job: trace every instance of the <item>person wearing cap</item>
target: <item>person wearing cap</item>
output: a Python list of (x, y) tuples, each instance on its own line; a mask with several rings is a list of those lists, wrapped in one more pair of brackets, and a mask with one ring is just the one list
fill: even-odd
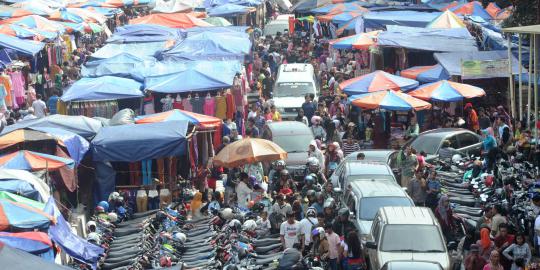
[(340, 236), (346, 237), (349, 232), (356, 230), (356, 229), (353, 223), (349, 220), (350, 211), (348, 208), (344, 207), (339, 210), (338, 215), (335, 219), (332, 225), (332, 230)]
[(472, 103), (467, 103), (464, 108), (467, 117), (466, 118), (467, 128), (474, 132), (478, 132), (478, 131), (480, 128), (478, 116), (472, 105)]
[(487, 262), (483, 257), (479, 255), (479, 246), (476, 244), (472, 244), (470, 247), (470, 252), (468, 256), (466, 257), (464, 262), (465, 270), (483, 270), (483, 269)]
[(288, 248), (293, 248), (294, 244), (300, 243), (301, 249), (302, 251), (304, 245), (303, 234), (301, 230), (300, 223), (296, 220), (295, 220), (293, 211), (291, 210), (286, 213), (287, 220), (283, 222), (280, 226), (280, 237), (283, 249), (284, 251)]

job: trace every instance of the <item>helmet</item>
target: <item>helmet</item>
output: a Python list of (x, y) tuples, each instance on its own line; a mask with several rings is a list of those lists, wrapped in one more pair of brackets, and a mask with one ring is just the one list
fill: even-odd
[(318, 227), (312, 230), (312, 235), (315, 236), (320, 235), (324, 235), (325, 233), (325, 231), (323, 227)]
[(237, 230), (235, 231), (240, 231), (242, 227), (242, 225), (240, 221), (236, 219), (234, 219), (230, 221), (228, 225), (231, 228)]
[(241, 261), (243, 259), (247, 256), (247, 252), (244, 248), (240, 248), (238, 252), (238, 257)]
[(245, 221), (242, 227), (243, 230), (246, 231), (254, 231), (257, 227), (257, 225), (255, 221), (253, 220), (249, 220)]
[(316, 195), (316, 194), (315, 190), (308, 190), (306, 193), (307, 196), (311, 196), (312, 197)]
[(178, 232), (173, 234), (173, 240), (181, 243), (182, 244), (186, 242), (187, 238), (187, 237), (184, 233)]
[(281, 172), (281, 176), (285, 175), (289, 175), (289, 171), (287, 169), (283, 169)]
[(318, 159), (315, 157), (309, 157), (307, 160), (308, 167), (309, 166), (318, 166), (320, 165)]
[(88, 232), (94, 232), (96, 230), (97, 226), (95, 221), (88, 221), (86, 225), (86, 228)]
[(110, 213), (108, 213), (108, 217), (109, 221), (113, 223), (117, 222), (118, 218), (117, 214), (112, 212)]
[(95, 212), (98, 213), (104, 213), (105, 211), (105, 210), (102, 206), (98, 205), (97, 207), (96, 205)]
[(99, 234), (95, 232), (91, 232), (93, 233), (89, 233), (87, 237), (87, 241), (94, 243), (98, 245), (102, 244), (101, 243), (101, 238)]
[(309, 207), (306, 212), (306, 216), (309, 217), (316, 217), (317, 215), (317, 210), (313, 207)]
[(330, 197), (331, 198), (327, 198), (324, 203), (323, 207), (325, 208), (329, 207), (333, 207), (335, 202), (335, 200), (334, 199)]
[(311, 174), (309, 174), (305, 176), (304, 180), (306, 184), (313, 184), (313, 183), (315, 180)]
[(348, 208), (341, 208), (338, 213), (339, 216), (344, 216), (348, 217), (350, 213)]
[(275, 160), (274, 166), (277, 167), (285, 167), (286, 165), (285, 161), (283, 160), (277, 160), (276, 162)]
[(109, 196), (109, 201), (113, 201), (118, 199), (120, 196), (121, 195), (117, 192), (112, 192)]
[(108, 202), (104, 201), (102, 201), (98, 203), (98, 207), (99, 206), (103, 207), (104, 211), (108, 211), (109, 210), (109, 206)]
[(232, 219), (233, 217), (233, 210), (230, 208), (223, 208), (225, 209), (221, 210), (221, 215), (223, 219), (228, 220)]
[(455, 163), (459, 163), (461, 161), (462, 157), (460, 154), (456, 154), (452, 156), (452, 162)]
[(164, 221), (167, 217), (167, 215), (162, 211), (158, 211), (156, 214), (156, 219), (159, 223), (160, 222)]

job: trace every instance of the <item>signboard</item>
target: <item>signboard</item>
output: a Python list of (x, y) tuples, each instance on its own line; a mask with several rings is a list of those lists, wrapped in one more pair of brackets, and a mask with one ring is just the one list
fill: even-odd
[(488, 78), (491, 77), (509, 77), (509, 63), (508, 59), (501, 59), (497, 60), (461, 60), (461, 73), (462, 79)]

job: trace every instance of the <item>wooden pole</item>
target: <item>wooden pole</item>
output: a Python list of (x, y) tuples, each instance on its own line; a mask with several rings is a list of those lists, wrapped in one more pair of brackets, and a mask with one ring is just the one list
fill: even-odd
[[(535, 107), (534, 114), (535, 126), (537, 126), (536, 123), (538, 120), (538, 83), (537, 68), (538, 64), (537, 45), (536, 34), (533, 34), (534, 44), (533, 50), (534, 54), (534, 74), (533, 78), (534, 90), (534, 103)], [(536, 132), (536, 137), (538, 137), (538, 128), (535, 128)]]
[(511, 37), (512, 36), (508, 37), (508, 60), (509, 78), (508, 76), (509, 82), (509, 94), (511, 110), (511, 116), (514, 118), (516, 114), (515, 107), (515, 97), (513, 81), (512, 57), (511, 48), (512, 44), (511, 41)]
[(528, 105), (527, 112), (527, 128), (529, 128), (530, 130), (531, 125), (530, 121), (531, 121), (532, 101), (532, 93), (531, 89), (532, 85), (531, 83), (533, 79), (532, 80), (533, 56), (532, 49), (534, 46), (534, 40), (531, 35), (530, 38), (529, 46), (529, 50), (528, 81), (528, 102), (527, 107)]
[(518, 92), (519, 102), (519, 121), (522, 121), (523, 117), (523, 102), (522, 83), (522, 35), (518, 34), (519, 39), (518, 52), (519, 75), (518, 76), (519, 84), (518, 88), (519, 94)]

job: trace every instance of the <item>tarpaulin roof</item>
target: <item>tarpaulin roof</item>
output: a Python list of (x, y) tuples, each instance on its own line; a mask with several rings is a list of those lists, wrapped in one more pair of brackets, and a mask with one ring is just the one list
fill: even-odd
[(448, 10), (443, 12), (443, 13), (428, 24), (427, 28), (447, 28), (445, 29), (452, 28), (465, 28), (465, 24), (462, 22), (464, 21), (452, 12)]
[(102, 123), (100, 121), (84, 116), (72, 116), (56, 114), (55, 115), (51, 115), (41, 118), (30, 120), (21, 121), (13, 125), (7, 126), (3, 129), (1, 134), (5, 134), (18, 129), (29, 128), (36, 128), (37, 131), (41, 127), (62, 129), (79, 135), (87, 139), (93, 138), (102, 127)]
[(173, 74), (164, 75), (149, 77), (145, 78), (145, 85), (146, 89), (156, 92), (167, 93), (178, 93), (196, 91), (203, 91), (211, 89), (226, 88), (232, 85), (234, 74), (228, 74), (219, 70), (215, 70), (211, 74), (209, 70), (202, 70), (195, 68), (188, 68), (190, 69)]
[(483, 8), (482, 4), (478, 1), (474, 1), (467, 3), (456, 6), (449, 9), (450, 10), (457, 14), (462, 15), (469, 15), (481, 17), (483, 19), (487, 20), (491, 20), (492, 16)]
[(103, 31), (105, 27), (98, 24), (99, 23), (89, 22), (74, 23), (70, 22), (58, 22), (61, 24), (65, 27), (67, 32), (70, 33), (74, 32), (85, 33), (98, 33)]
[(153, 62), (147, 61), (136, 69), (131, 71), (131, 77), (137, 80), (142, 81), (149, 77), (157, 77), (180, 73), (189, 69), (196, 69), (200, 71), (204, 71), (212, 76), (216, 76), (215, 74), (224, 73), (217, 76), (225, 78), (230, 76), (232, 78), (236, 73), (241, 71), (242, 67), (241, 62), (236, 60), (222, 61), (206, 61), (202, 60), (194, 61), (182, 61), (168, 60), (166, 61)]
[(381, 31), (373, 31), (366, 33), (362, 33), (329, 41), (329, 43), (333, 48), (338, 49), (367, 49), (371, 46), (376, 44), (377, 37)]
[(111, 100), (140, 97), (143, 97), (142, 88), (142, 84), (134, 80), (125, 78), (110, 76), (102, 76), (104, 77), (90, 78), (82, 78), (70, 86), (61, 97), (61, 100), (65, 102), (70, 101)]
[(23, 16), (25, 17), (13, 18), (9, 19), (0, 21), (0, 24), (4, 24), (9, 23), (24, 26), (29, 28), (38, 29), (51, 32), (64, 33), (65, 31), (65, 27), (59, 23), (55, 21), (49, 20), (48, 19), (38, 15)]
[(208, 17), (210, 18), (205, 18), (204, 20), (209, 23), (215, 26), (224, 27), (228, 26), (232, 26), (232, 23), (231, 23), (226, 19), (222, 17)]
[(136, 117), (135, 123), (140, 124), (155, 123), (160, 122), (181, 121), (185, 120), (195, 125), (199, 125), (205, 127), (213, 127), (218, 126), (222, 124), (222, 120), (218, 118), (214, 117), (182, 110), (175, 109), (169, 111), (153, 114)]
[(149, 42), (137, 43), (139, 42), (123, 44), (109, 43), (106, 44), (94, 53), (92, 55), (93, 58), (110, 58), (119, 54), (127, 53), (141, 57), (146, 56), (154, 56), (158, 52), (166, 48), (166, 42), (162, 41), (157, 42)]
[(117, 8), (98, 7), (83, 7), (88, 10), (94, 11), (108, 17), (112, 17), (113, 16), (116, 14), (122, 14), (123, 12), (121, 9)]
[[(116, 55), (110, 58), (87, 62), (86, 64), (82, 66), (81, 73), (82, 77), (89, 77), (112, 76), (127, 77), (134, 70), (138, 67), (143, 64), (144, 60), (143, 59), (128, 53), (124, 53)], [(147, 59), (151, 59), (156, 60), (153, 58), (144, 58)]]
[(325, 5), (311, 10), (312, 13), (317, 14), (325, 14), (338, 12), (355, 11), (363, 8), (363, 6), (367, 6), (370, 4), (366, 2), (356, 1), (355, 2), (351, 2), (332, 4)]
[(35, 14), (32, 11), (21, 8), (16, 8), (8, 6), (2, 5), (0, 5), (0, 17), (3, 18), (21, 17), (23, 16)]
[(45, 44), (40, 42), (24, 40), (15, 37), (7, 36), (9, 35), (0, 34), (0, 47), (11, 49), (19, 53), (32, 56), (36, 54), (43, 49)]
[(83, 137), (65, 129), (48, 127), (31, 127), (30, 129), (36, 130), (48, 133), (61, 140), (62, 140), (68, 151), (69, 155), (76, 163), (80, 163), (83, 158), (85, 154), (89, 149), (89, 143)]
[(47, 5), (38, 1), (26, 1), (24, 2), (16, 3), (11, 5), (11, 7), (17, 8), (21, 8), (32, 12), (37, 15), (45, 16), (53, 12), (55, 10), (53, 9)]
[(361, 76), (344, 81), (339, 86), (342, 91), (349, 95), (387, 90), (409, 90), (414, 88), (418, 86), (418, 82), (414, 80), (398, 76), (382, 71), (377, 71)]
[(10, 192), (16, 194), (18, 194), (27, 198), (33, 199), (37, 201), (42, 199), (39, 192), (28, 182), (26, 182), (22, 180), (0, 180), (0, 192)]
[(126, 125), (105, 127), (101, 129), (92, 142), (93, 161), (119, 161), (132, 162), (144, 160), (175, 156), (180, 156), (186, 154), (186, 134), (188, 125), (188, 121), (178, 121), (173, 123), (169, 122), (154, 123), (141, 125), (130, 124)]
[[(50, 226), (48, 233), (51, 239), (57, 244), (70, 256), (78, 260), (91, 264), (95, 268), (97, 261), (104, 251), (102, 247), (89, 243), (89, 242), (73, 233), (70, 226), (63, 217), (57, 207), (53, 197), (51, 197), (47, 202), (45, 208), (45, 212), (56, 218), (56, 224)], [(40, 267), (37, 269), (44, 269)]]
[(212, 25), (190, 14), (184, 13), (177, 13), (165, 14), (162, 13), (158, 14), (153, 14), (138, 18), (130, 20), (128, 24), (155, 24), (169, 27), (174, 28), (190, 28), (196, 26), (212, 26)]
[(326, 4), (332, 3), (334, 1), (326, 0), (303, 0), (299, 1), (290, 8), (290, 10), (292, 10), (296, 12), (306, 12), (310, 10), (315, 8), (320, 7)]
[(415, 98), (403, 93), (390, 90), (385, 91), (381, 91), (352, 96), (348, 99), (351, 101), (351, 104), (365, 109), (383, 109), (395, 111), (408, 111), (413, 110), (417, 111), (431, 108), (431, 104), (419, 99)]
[[(36, 199), (42, 202), (46, 202), (50, 196), (50, 189), (48, 185), (42, 180), (28, 171), (20, 170), (0, 169), (0, 180), (4, 188), (4, 183), (10, 182), (13, 184), (17, 183), (10, 181), (17, 181), (24, 182), (30, 184), (32, 188), (38, 192), (39, 196), (31, 198)], [(14, 185), (19, 187), (23, 187), (23, 185)], [(24, 191), (29, 191), (26, 187)]]
[(47, 229), (51, 223), (55, 221), (55, 219), (41, 210), (27, 205), (23, 204), (0, 198), (0, 230), (4, 231), (14, 229)]
[(389, 30), (379, 34), (377, 41), (379, 46), (396, 47), (419, 50), (442, 52), (467, 51), (472, 52), (477, 51), (476, 41), (470, 34), (466, 28), (442, 29), (433, 29), (413, 27), (394, 26), (388, 26)]
[(400, 76), (416, 80), (423, 83), (435, 82), (441, 80), (449, 79), (450, 77), (445, 69), (439, 64), (431, 66), (417, 66), (409, 68), (400, 72)]
[(14, 248), (0, 242), (0, 265), (4, 265), (9, 266), (9, 270), (25, 270), (29, 269), (52, 270), (67, 270), (71, 269), (71, 268), (53, 263), (45, 260), (39, 257), (18, 249)]
[(434, 19), (442, 13), (438, 12), (425, 12), (405, 10), (401, 11), (373, 11), (363, 15), (364, 21), (364, 26), (367, 28), (378, 29), (382, 29), (388, 25), (398, 25), (416, 27), (426, 27)]
[(184, 35), (185, 33), (187, 38), (188, 37), (204, 32), (232, 35), (238, 37), (249, 39), (251, 37), (246, 32), (248, 28), (249, 27), (243, 26), (230, 26), (226, 27), (218, 26), (213, 26), (211, 27), (195, 27), (188, 29), (186, 29), (182, 30)]
[[(21, 196), (11, 192), (4, 191), (0, 191), (0, 198), (10, 200), (14, 202), (16, 202), (28, 205), (35, 208), (43, 210), (45, 206), (45, 202), (40, 202), (36, 200)], [(3, 181), (2, 184), (6, 183), (8, 181)], [(3, 187), (2, 187), (0, 188), (5, 188)]]
[(202, 6), (202, 1), (200, 0), (156, 0), (155, 5), (153, 9), (153, 12), (160, 13), (173, 13), (192, 10), (194, 8)]
[(202, 32), (202, 33), (190, 36), (181, 42), (178, 43), (169, 50), (163, 52), (163, 58), (172, 59), (197, 60), (209, 60), (242, 59), (249, 53), (252, 44), (248, 38), (244, 38), (226, 33), (218, 33)]
[(116, 28), (114, 34), (106, 41), (109, 43), (120, 43), (143, 42), (152, 42), (174, 40), (178, 39), (180, 37), (180, 33), (178, 29), (163, 26), (154, 24), (135, 24), (133, 25), (125, 25), (121, 27)]
[(0, 33), (11, 36), (26, 39), (32, 39), (37, 41), (41, 41), (45, 39), (49, 39), (50, 40), (58, 38), (58, 34), (53, 32), (43, 31), (36, 29), (32, 29), (24, 27), (19, 25), (11, 24), (0, 24)]
[[(434, 54), (435, 59), (447, 70), (450, 75), (462, 76), (461, 67), (463, 60), (497, 60), (508, 59), (508, 51), (479, 51), (477, 52), (461, 52), (439, 53)], [(519, 74), (519, 63), (517, 59), (512, 55), (512, 74)], [(491, 78), (490, 74), (485, 74), (483, 78)]]
[(338, 26), (341, 26), (345, 24), (354, 18), (360, 16), (366, 12), (362, 11), (358, 10), (359, 11), (350, 11), (339, 13), (329, 14), (316, 17), (322, 22), (326, 22), (331, 21), (334, 23), (338, 24)]
[(225, 4), (223, 5), (211, 8), (210, 7), (207, 11), (210, 16), (220, 16), (227, 17), (234, 16), (242, 14), (246, 14), (255, 10), (254, 8), (233, 4)]
[(52, 243), (47, 234), (43, 232), (22, 232), (16, 233), (0, 232), (0, 241), (12, 247), (34, 254), (39, 254), (47, 251), (52, 248)]

